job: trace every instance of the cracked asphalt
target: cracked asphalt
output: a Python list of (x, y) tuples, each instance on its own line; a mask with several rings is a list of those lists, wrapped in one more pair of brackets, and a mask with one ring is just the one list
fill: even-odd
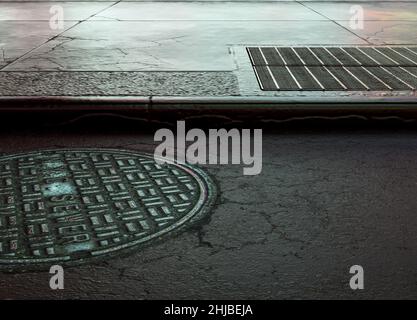
[[(66, 268), (65, 273), (65, 289), (60, 291), (49, 290), (49, 273), (43, 272), (0, 274), (0, 298), (151, 299), (370, 299), (404, 298), (417, 298), (417, 199), (415, 195), (417, 170), (417, 136), (414, 125), (399, 121), (393, 126), (374, 127), (356, 120), (349, 124), (328, 121), (318, 125), (284, 126), (279, 130), (265, 127), (263, 137), (263, 170), (259, 176), (243, 176), (241, 165), (208, 165), (203, 167), (215, 180), (219, 189), (219, 197), (207, 220), (202, 223), (140, 250), (95, 264)], [(63, 126), (47, 127), (25, 125), (19, 128), (3, 129), (0, 138), (0, 153), (10, 153), (48, 148), (95, 147), (119, 148), (151, 153), (156, 145), (153, 139), (154, 130), (145, 130), (138, 121), (105, 117), (84, 118)], [(349, 288), (349, 267), (357, 264), (363, 266), (365, 273), (365, 290), (358, 292)]]

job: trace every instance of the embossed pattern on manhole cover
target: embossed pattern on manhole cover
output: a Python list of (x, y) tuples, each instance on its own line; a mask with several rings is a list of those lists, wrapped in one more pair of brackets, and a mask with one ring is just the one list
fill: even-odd
[(123, 250), (132, 249), (179, 229), (203, 217), (210, 207), (215, 197), (214, 185), (208, 176), (201, 170), (185, 165), (171, 163), (160, 165), (151, 156), (123, 150), (103, 149), (79, 149), (75, 150), (48, 150), (0, 157), (0, 270), (21, 271), (49, 267), (54, 264), (70, 265), (93, 261), (99, 258), (115, 254)]

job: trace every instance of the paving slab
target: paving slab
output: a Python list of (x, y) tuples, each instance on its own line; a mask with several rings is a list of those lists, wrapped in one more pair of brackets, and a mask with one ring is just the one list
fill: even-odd
[[(49, 22), (36, 21), (0, 21), (0, 64), (5, 65), (14, 61), (18, 58), (26, 54), (48, 42), (51, 39), (60, 34), (63, 30), (55, 30), (50, 28)], [(68, 21), (64, 21), (64, 30), (74, 26), (77, 22)]]
[(237, 69), (230, 51), (229, 46), (241, 44), (248, 45), (254, 44), (261, 45), (312, 44), (366, 44), (366, 42), (355, 35), (329, 21), (305, 21), (301, 23), (296, 21), (177, 21), (173, 23), (169, 21), (122, 21), (86, 21), (64, 33), (59, 37), (45, 44), (18, 61), (4, 68), (4, 71), (68, 70), (135, 71), (229, 71)]
[[(372, 44), (383, 45), (397, 45), (408, 44), (415, 45), (417, 42), (417, 33), (412, 31), (417, 29), (417, 21), (365, 21), (363, 29), (355, 29), (353, 32)], [(345, 21), (338, 21), (339, 24), (349, 28), (349, 24)]]
[(4, 20), (11, 21), (30, 21), (34, 20), (39, 21), (49, 21), (54, 14), (55, 10), (53, 10), (51, 14), (51, 9), (54, 6), (60, 6), (63, 10), (64, 15), (63, 16), (64, 20), (74, 20), (79, 21), (84, 20), (109, 7), (109, 6), (115, 2), (37, 2), (23, 2), (19, 3), (13, 2), (5, 2), (1, 4), (0, 17), (0, 21)]
[[(360, 3), (359, 5), (363, 10), (363, 17), (365, 21), (387, 21), (391, 20), (400, 21), (417, 21), (417, 2), (383, 2), (378, 2)], [(358, 11), (353, 7), (358, 5), (358, 2), (340, 2), (335, 5), (330, 2), (317, 2), (305, 2), (304, 5), (332, 20), (351, 20), (352, 16)]]
[[(321, 16), (298, 3), (290, 2), (247, 2), (243, 3), (213, 2), (203, 2), (181, 3), (183, 2), (170, 3), (134, 2), (136, 3), (120, 2), (92, 18), (92, 20), (111, 19), (120, 21), (133, 20), (155, 20), (159, 21), (168, 20), (216, 20), (227, 21), (242, 20), (249, 21), (254, 20), (258, 21), (267, 20), (326, 20)], [(233, 11), (233, 15), (229, 14)]]

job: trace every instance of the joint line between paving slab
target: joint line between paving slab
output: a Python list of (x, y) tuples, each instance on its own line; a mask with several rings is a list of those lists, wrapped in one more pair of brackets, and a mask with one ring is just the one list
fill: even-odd
[(364, 41), (368, 44), (374, 44), (366, 39), (360, 36), (351, 30), (342, 25), (336, 21), (330, 18), (318, 11), (308, 6), (308, 4), (303, 3), (305, 2), (295, 0), (294, 2), (298, 3), (308, 9), (312, 11), (326, 19), (332, 22), (343, 29), (354, 35)]
[(13, 65), (20, 61), (22, 59), (38, 49), (50, 42), (58, 38), (68, 31), (78, 26), (82, 23), (111, 8), (121, 2), (123, 1), (121, 0), (114, 2), (110, 5), (105, 8), (104, 8), (93, 14), (85, 19), (79, 21), (75, 24), (66, 29), (58, 34), (48, 39), (43, 43), (33, 48), (11, 62), (0, 68), (0, 71), (4, 70), (4, 69)]

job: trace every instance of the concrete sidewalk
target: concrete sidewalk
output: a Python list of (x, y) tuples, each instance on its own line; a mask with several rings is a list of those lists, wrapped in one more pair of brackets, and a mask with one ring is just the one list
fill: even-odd
[[(96, 96), (123, 97), (138, 97), (136, 105), (150, 105), (160, 98), (164, 101), (181, 101), (195, 97), (207, 103), (219, 100), (239, 104), (256, 105), (262, 97), (271, 104), (283, 103), (288, 109), (288, 102), (351, 102), (357, 100), (365, 103), (374, 102), (406, 103), (412, 107), (416, 97), (415, 92), (390, 93), (366, 92), (269, 92), (261, 91), (245, 49), (249, 46), (262, 46), (311, 45), (315, 46), (360, 45), (417, 45), (417, 1), (396, 1), (388, 2), (369, 1), (355, 2), (327, 1), (322, 2), (310, 1), (198, 1), (159, 1), (147, 2), (141, 1), (11, 2), (0, 0), (0, 96), (7, 97), (0, 100), (1, 107), (10, 106), (14, 97), (51, 96), (92, 97)], [(65, 20), (63, 29), (53, 30), (50, 26), (50, 8), (54, 5), (62, 6)], [(350, 29), (349, 22), (352, 16), (351, 7), (360, 4), (364, 10), (364, 29)]]
[[(349, 46), (362, 45), (413, 46), (417, 41), (417, 1), (396, 1), (388, 2), (369, 1), (355, 2), (329, 1), (181, 1), (138, 1), (14, 2), (0, 1), (0, 109), (90, 109), (99, 110), (111, 108), (123, 109), (127, 105), (137, 111), (208, 110), (212, 112), (246, 110), (253, 111), (300, 110), (311, 112), (347, 109), (347, 113), (374, 112), (402, 112), (415, 109), (416, 91), (377, 91), (262, 91), (256, 77), (246, 50), (250, 46)], [(62, 30), (50, 28), (51, 8), (54, 4), (62, 7), (65, 21)], [(359, 4), (364, 10), (364, 29), (350, 28), (351, 9)]]

